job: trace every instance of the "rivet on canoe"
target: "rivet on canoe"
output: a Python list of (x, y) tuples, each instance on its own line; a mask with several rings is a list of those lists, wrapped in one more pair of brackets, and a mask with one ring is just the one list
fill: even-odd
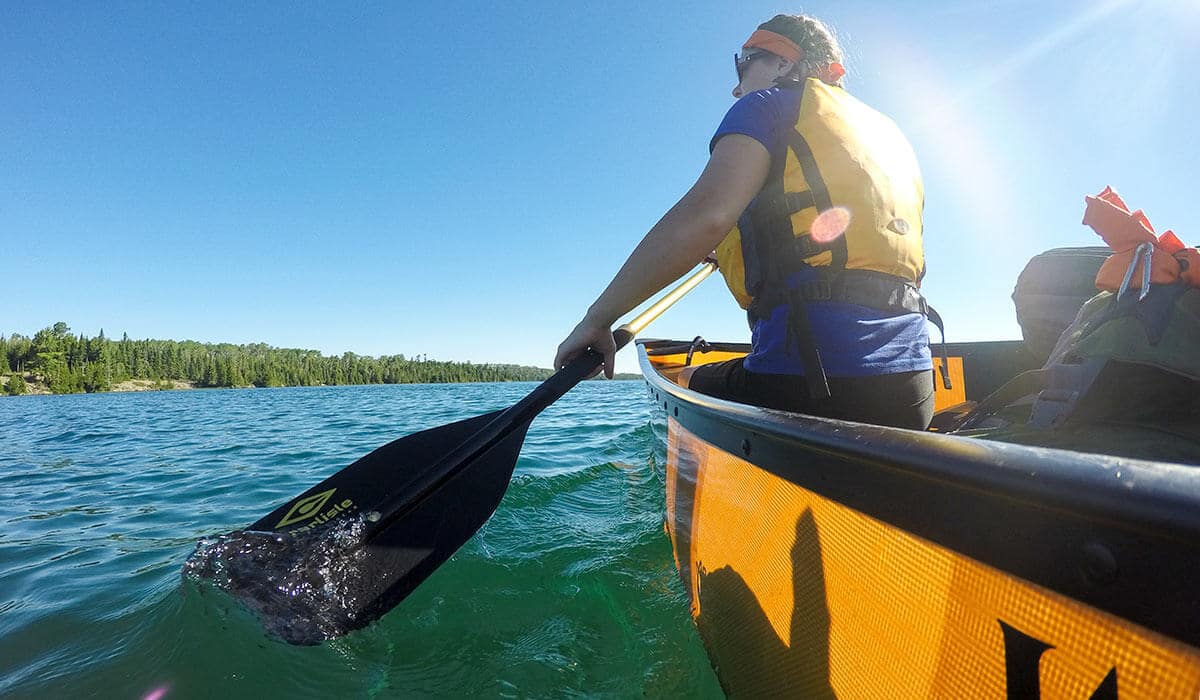
[(1100, 542), (1096, 541), (1090, 541), (1083, 546), (1081, 567), (1084, 578), (1091, 585), (1106, 585), (1112, 583), (1117, 578), (1118, 568), (1116, 560), (1110, 549)]
[(741, 447), (742, 451), (745, 456), (750, 456), (751, 452), (751, 444), (749, 438), (742, 440)]

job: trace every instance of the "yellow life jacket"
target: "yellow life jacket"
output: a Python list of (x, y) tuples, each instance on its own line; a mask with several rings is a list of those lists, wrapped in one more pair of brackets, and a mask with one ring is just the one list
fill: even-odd
[[(743, 308), (749, 308), (764, 292), (776, 294), (771, 288), (802, 264), (824, 269), (833, 276), (867, 278), (877, 288), (881, 280), (895, 280), (902, 292), (914, 294), (924, 271), (922, 233), (923, 185), (916, 157), (906, 138), (891, 120), (838, 88), (812, 78), (783, 87), (803, 90), (798, 117), (782, 158), (774, 155), (767, 183), (716, 251), (719, 267), (731, 292)], [(841, 207), (849, 214), (849, 223), (843, 235), (821, 244), (809, 234), (819, 212)], [(840, 275), (846, 270), (867, 271), (865, 275)], [(864, 302), (852, 295), (848, 301)], [(889, 308), (889, 304), (865, 304)]]

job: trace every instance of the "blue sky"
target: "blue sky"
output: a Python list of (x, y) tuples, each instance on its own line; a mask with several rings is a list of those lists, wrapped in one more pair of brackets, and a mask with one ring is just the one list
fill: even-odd
[[(709, 137), (732, 102), (732, 54), (758, 23), (778, 12), (808, 12), (833, 24), (846, 48), (849, 90), (896, 120), (912, 140), (926, 176), (927, 297), (942, 311), (951, 341), (1020, 337), (1009, 296), (1018, 273), (1030, 256), (1050, 247), (1099, 244), (1080, 223), (1084, 196), (1111, 184), (1160, 229), (1171, 227), (1189, 244), (1200, 244), (1195, 182), (1199, 153), (1200, 2), (1194, 0), (932, 3), (811, 2), (796, 6), (741, 0), (679, 3), (607, 2), (305, 4), (241, 3), (0, 4), (0, 244), (4, 253), (0, 332), (29, 334), (60, 319), (87, 335), (249, 342), (364, 354), (428, 354), (430, 358), (549, 365), (556, 347), (647, 229), (686, 191), (704, 165)], [(746, 340), (744, 316), (715, 277), (649, 328), (648, 336)], [(626, 350), (617, 370), (636, 371), (635, 357)]]

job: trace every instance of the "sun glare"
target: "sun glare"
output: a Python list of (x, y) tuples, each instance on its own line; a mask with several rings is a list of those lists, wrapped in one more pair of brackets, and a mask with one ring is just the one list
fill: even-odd
[[(1002, 98), (1010, 86), (1050, 72), (1061, 85), (1058, 96), (1074, 109), (1093, 116), (1091, 126), (1129, 135), (1128, 139), (1149, 138), (1155, 125), (1162, 123), (1183, 99), (1179, 82), (1200, 43), (1200, 0), (1105, 0), (1045, 26), (1033, 27), (1026, 43), (1014, 45), (1007, 56), (970, 75), (954, 75), (931, 57), (917, 53), (893, 52), (892, 59), (905, 65), (907, 100), (920, 107), (906, 125), (924, 162), (952, 178), (956, 201), (979, 222), (979, 235), (1010, 240), (1021, 233), (1004, 224), (1012, 218), (1003, 196), (1021, 176), (1013, 159), (1020, 159), (1021, 171), (1050, 169), (1054, 162), (1038, 162), (1045, 150), (1015, 147), (1014, 139), (1035, 144), (1040, 133), (1036, 108), (1006, 103)], [(1065, 73), (1057, 55), (1065, 50), (1074, 53), (1074, 65), (1086, 65), (1086, 73)], [(1112, 86), (1120, 85), (1121, 104), (1112, 104)]]
[(1158, 0), (1154, 4), (1161, 7), (1164, 13), (1173, 23), (1174, 29), (1178, 31), (1183, 39), (1193, 46), (1200, 46), (1200, 0)]

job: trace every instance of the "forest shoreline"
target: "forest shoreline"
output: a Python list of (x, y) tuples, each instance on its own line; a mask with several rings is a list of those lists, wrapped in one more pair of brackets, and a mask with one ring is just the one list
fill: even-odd
[[(105, 390), (91, 393), (134, 393), (156, 391), (205, 390), (251, 389), (264, 388), (249, 384), (244, 386), (224, 387), (203, 386), (199, 382), (180, 380), (127, 379)], [(22, 395), (72, 395), (70, 394), (56, 394), (51, 390), (47, 381), (39, 375), (24, 374), (25, 390)], [(7, 385), (11, 376), (0, 375), (0, 398), (8, 398)], [(631, 374), (621, 373), (614, 376), (613, 381), (639, 380), (643, 378), (640, 374)], [(332, 386), (369, 386), (377, 384), (322, 384), (309, 386), (319, 387)], [(506, 383), (510, 381), (531, 381), (529, 380), (504, 380), (485, 383)], [(478, 382), (438, 382), (442, 383), (480, 383)]]
[[(110, 340), (101, 329), (97, 336), (75, 335), (64, 321), (39, 330), (32, 338), (15, 333), (0, 339), (0, 389), (5, 395), (90, 393), (223, 388), (314, 386), (346, 386), (380, 384), (440, 384), (486, 382), (543, 381), (554, 373), (552, 369), (521, 365), (432, 360), (424, 354), (407, 357), (403, 354), (370, 357), (347, 351), (336, 357), (314, 350), (274, 347), (263, 343), (241, 344), (146, 339), (133, 340), (123, 333), (120, 340)], [(641, 375), (627, 375), (622, 379), (637, 379)]]

